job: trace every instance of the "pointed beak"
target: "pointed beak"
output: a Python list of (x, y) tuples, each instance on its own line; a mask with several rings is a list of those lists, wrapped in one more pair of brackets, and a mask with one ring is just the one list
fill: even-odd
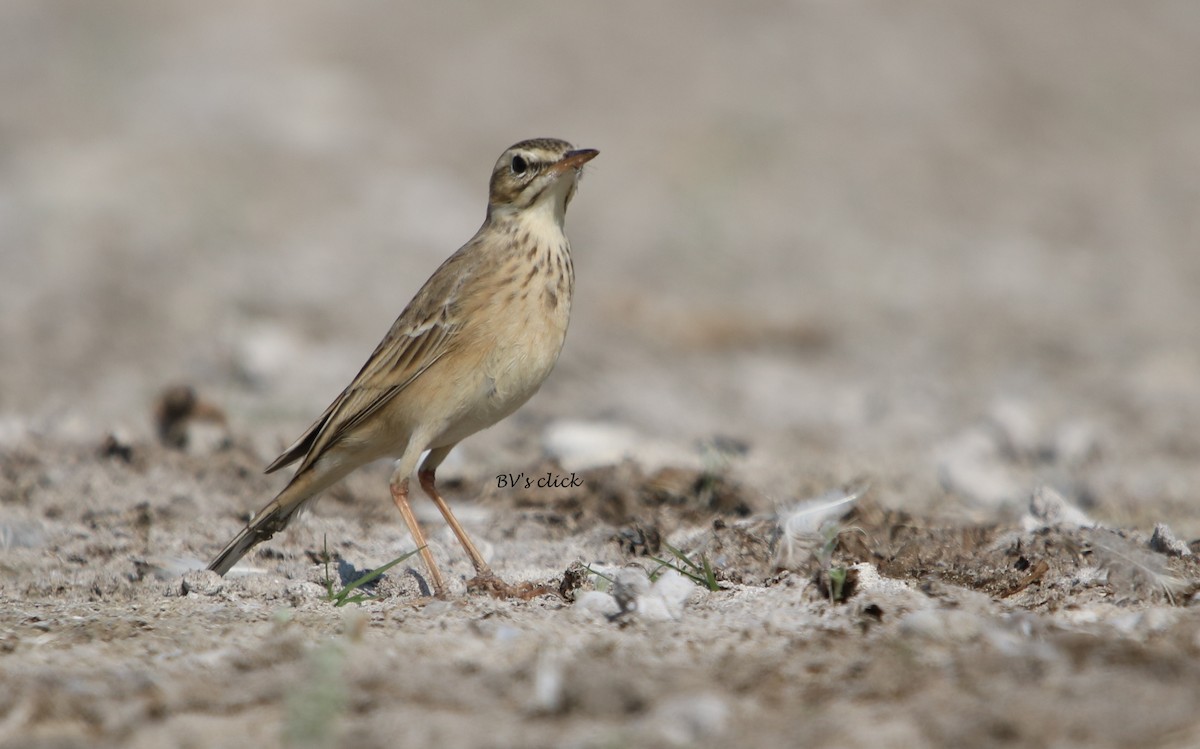
[(567, 152), (559, 161), (555, 162), (551, 168), (556, 172), (561, 173), (571, 169), (578, 169), (598, 155), (599, 151), (595, 149), (579, 149)]

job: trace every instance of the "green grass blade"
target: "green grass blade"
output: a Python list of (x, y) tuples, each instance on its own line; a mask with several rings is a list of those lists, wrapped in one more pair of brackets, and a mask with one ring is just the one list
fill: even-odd
[(375, 599), (374, 595), (363, 593), (352, 595), (356, 589), (377, 579), (391, 568), (418, 553), (420, 548), (392, 560), (347, 584), (339, 590), (334, 591), (334, 584), (329, 573), (329, 557), (326, 550), (325, 555), (327, 599), (337, 607), (345, 606), (350, 603), (360, 603)]

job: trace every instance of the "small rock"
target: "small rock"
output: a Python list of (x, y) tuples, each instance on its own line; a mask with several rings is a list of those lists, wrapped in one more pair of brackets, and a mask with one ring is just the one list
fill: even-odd
[(550, 425), (544, 432), (542, 441), (544, 451), (566, 469), (576, 471), (616, 464), (634, 455), (633, 449), (638, 440), (638, 435), (630, 428), (613, 424), (563, 420)]
[(302, 345), (289, 328), (276, 324), (263, 322), (246, 326), (233, 347), (233, 364), (239, 376), (250, 385), (258, 387), (270, 382), (297, 362)]
[(217, 595), (224, 587), (224, 579), (214, 571), (208, 570), (194, 570), (185, 573), (182, 578), (181, 593), (186, 596), (192, 594), (207, 596)]
[(205, 454), (224, 445), (229, 441), (226, 417), (220, 408), (200, 398), (190, 385), (173, 385), (163, 389), (154, 404), (153, 415), (160, 442), (166, 446), (181, 450), (189, 448), (197, 437), (191, 433), (194, 425), (202, 424), (212, 425), (208, 431), (200, 433)]
[(640, 568), (625, 568), (618, 571), (614, 576), (612, 594), (620, 609), (621, 613), (625, 613), (637, 610), (637, 600), (650, 591), (651, 583), (645, 571)]
[(1031, 494), (1028, 511), (1023, 524), (1027, 532), (1049, 527), (1070, 528), (1092, 527), (1096, 523), (1081, 510), (1069, 503), (1059, 492), (1047, 485), (1039, 485)]
[(647, 621), (660, 621), (677, 620), (681, 617), (685, 604), (696, 586), (677, 571), (669, 569), (662, 572), (647, 592), (637, 598), (637, 614), (640, 619)]
[(634, 616), (644, 621), (663, 621), (679, 619), (686, 604), (696, 586), (675, 570), (665, 569), (653, 583), (645, 571), (638, 567), (629, 567), (614, 572), (611, 594), (597, 591), (583, 591), (576, 594), (575, 607), (582, 611), (602, 614), (611, 620)]
[(607, 618), (613, 618), (619, 615), (622, 610), (615, 598), (611, 594), (593, 590), (576, 593), (574, 609), (582, 612), (601, 615)]
[(1186, 557), (1192, 556), (1192, 552), (1188, 545), (1177, 538), (1169, 527), (1163, 523), (1157, 523), (1148, 544), (1152, 550), (1169, 556)]
[(581, 471), (596, 468), (617, 465), (629, 460), (648, 470), (671, 466), (698, 470), (706, 468), (702, 460), (702, 452), (711, 448), (691, 448), (665, 440), (655, 439), (640, 434), (630, 427), (612, 423), (563, 420), (549, 425), (542, 434), (542, 446), (545, 453), (568, 471)]
[(106, 435), (97, 451), (101, 457), (118, 459), (125, 463), (132, 463), (134, 455), (134, 449), (131, 441), (125, 434), (115, 431)]
[(580, 562), (575, 560), (564, 573), (563, 578), (558, 590), (563, 599), (569, 601), (574, 601), (577, 594), (590, 585), (591, 572)]

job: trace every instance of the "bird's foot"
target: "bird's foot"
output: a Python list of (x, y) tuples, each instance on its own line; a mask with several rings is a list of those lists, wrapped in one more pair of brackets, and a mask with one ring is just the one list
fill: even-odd
[(466, 585), (468, 593), (485, 593), (493, 597), (503, 599), (518, 599), (527, 601), (535, 597), (558, 592), (555, 588), (528, 582), (524, 582), (514, 585), (507, 583), (490, 571), (479, 575), (467, 581)]

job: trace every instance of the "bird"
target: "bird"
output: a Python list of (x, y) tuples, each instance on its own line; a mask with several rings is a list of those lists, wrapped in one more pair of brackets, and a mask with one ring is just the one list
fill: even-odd
[(577, 190), (584, 166), (600, 153), (594, 149), (578, 149), (561, 138), (538, 138), (520, 141), (504, 151), (491, 172), (486, 218), (475, 235), (439, 266), (406, 306), (353, 380), (292, 445), (266, 467), (267, 474), (298, 462), (291, 480), (207, 566), (223, 577), (249, 550), (285, 528), (294, 516), (327, 489), (362, 465), (384, 458), (396, 459), (389, 483), (390, 494), (417, 547), (437, 597), (446, 597), (447, 587), (409, 503), (410, 476), (416, 471), (420, 486), (437, 507), (473, 564), (475, 576), (466, 587), (502, 596), (519, 594), (495, 575), (438, 490), (435, 471), (460, 441), (512, 414), (538, 391), (558, 360), (568, 328), (574, 287), (574, 267), (564, 225), (566, 211)]

